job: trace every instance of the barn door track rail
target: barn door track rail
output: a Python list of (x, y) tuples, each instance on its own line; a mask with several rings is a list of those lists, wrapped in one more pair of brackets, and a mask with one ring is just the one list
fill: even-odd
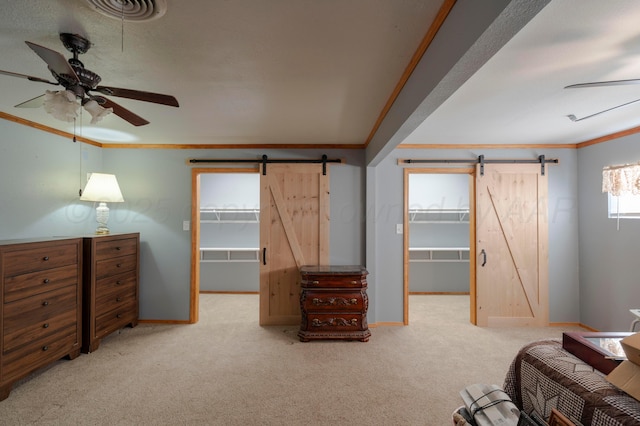
[(485, 155), (481, 155), (475, 160), (447, 159), (409, 159), (399, 160), (403, 164), (436, 164), (440, 163), (455, 164), (480, 164), (480, 173), (482, 177), (484, 174), (484, 164), (541, 164), (541, 175), (545, 176), (545, 166), (547, 163), (558, 164), (560, 160), (556, 159), (547, 159), (545, 155), (541, 155), (536, 159), (485, 159)]
[(267, 155), (263, 155), (260, 159), (190, 159), (189, 164), (218, 164), (222, 163), (231, 164), (241, 163), (262, 164), (262, 174), (266, 175), (267, 166), (266, 165), (270, 163), (285, 164), (299, 164), (303, 163), (308, 164), (323, 164), (323, 175), (326, 175), (326, 167), (327, 163), (342, 163), (342, 159), (329, 159), (325, 154), (319, 159), (269, 159)]

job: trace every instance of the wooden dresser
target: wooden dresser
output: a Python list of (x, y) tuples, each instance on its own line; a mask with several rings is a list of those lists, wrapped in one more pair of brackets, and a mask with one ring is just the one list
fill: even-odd
[(74, 360), (81, 352), (81, 294), (82, 238), (53, 238), (51, 239), (0, 241), (0, 401), (7, 398), (14, 383), (32, 372), (65, 356)]
[(128, 325), (134, 327), (138, 324), (139, 310), (139, 234), (135, 233), (125, 234), (96, 235), (83, 238), (84, 263), (83, 274), (83, 337), (82, 352), (89, 353), (97, 350), (102, 339), (106, 336)]
[(303, 342), (315, 339), (338, 339), (368, 341), (371, 334), (368, 328), (367, 319), (368, 299), (366, 291), (367, 285), (366, 277), (368, 273), (363, 266), (320, 266), (314, 265), (300, 267), (301, 283), (300, 305), (301, 315), (301, 324), (298, 336)]

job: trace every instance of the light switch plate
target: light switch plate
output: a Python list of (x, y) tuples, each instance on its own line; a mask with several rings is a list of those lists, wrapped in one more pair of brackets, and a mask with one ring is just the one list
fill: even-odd
[(190, 222), (188, 221), (183, 221), (183, 229), (184, 231), (188, 231), (190, 228)]
[(397, 224), (396, 227), (396, 233), (398, 234), (402, 234), (403, 232), (403, 224)]

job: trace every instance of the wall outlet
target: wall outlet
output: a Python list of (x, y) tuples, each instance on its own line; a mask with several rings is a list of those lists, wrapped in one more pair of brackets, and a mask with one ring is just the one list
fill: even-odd
[(183, 221), (183, 229), (184, 231), (188, 231), (190, 228), (190, 221)]
[(403, 234), (403, 224), (396, 224), (396, 234)]

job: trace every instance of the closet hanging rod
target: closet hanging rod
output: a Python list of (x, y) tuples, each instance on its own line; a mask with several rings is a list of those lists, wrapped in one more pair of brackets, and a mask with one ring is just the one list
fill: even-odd
[(547, 159), (544, 155), (540, 155), (537, 159), (485, 159), (484, 155), (480, 155), (477, 159), (473, 160), (469, 159), (468, 160), (460, 159), (409, 159), (399, 160), (399, 163), (408, 164), (435, 164), (439, 163), (456, 164), (480, 164), (481, 168), (481, 175), (484, 175), (484, 164), (541, 164), (541, 175), (545, 174), (545, 163), (559, 164), (559, 159)]
[(234, 163), (244, 163), (263, 164), (263, 175), (266, 175), (266, 164), (272, 163), (283, 164), (323, 164), (323, 175), (326, 175), (326, 163), (342, 163), (342, 159), (328, 159), (327, 155), (323, 155), (321, 159), (269, 159), (266, 154), (259, 159), (190, 159), (188, 163), (195, 164), (206, 164), (225, 163), (229, 164)]

